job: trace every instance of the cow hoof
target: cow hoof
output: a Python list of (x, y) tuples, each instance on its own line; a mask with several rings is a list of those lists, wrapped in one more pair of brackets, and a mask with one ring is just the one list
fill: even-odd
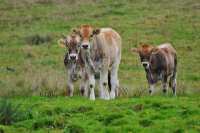
[(82, 89), (79, 91), (81, 92), (81, 96), (84, 96), (85, 91), (86, 90)]
[(94, 94), (90, 94), (90, 100), (95, 100), (95, 95)]
[(152, 90), (149, 90), (149, 94), (152, 94)]
[(95, 99), (95, 97), (90, 97), (90, 100), (94, 101)]
[(105, 99), (103, 100), (108, 100), (112, 99), (108, 96), (103, 98)]
[(110, 99), (115, 99), (115, 92), (113, 92), (111, 91), (110, 95)]
[(163, 92), (166, 93), (168, 91), (165, 89), (163, 89)]

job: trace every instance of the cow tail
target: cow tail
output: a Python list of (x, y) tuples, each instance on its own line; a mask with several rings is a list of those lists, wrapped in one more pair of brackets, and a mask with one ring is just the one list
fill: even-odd
[(173, 78), (176, 78), (177, 68), (177, 55), (175, 53), (174, 62), (174, 67)]
[(112, 72), (108, 71), (108, 83), (109, 91), (111, 91), (111, 73)]
[(170, 77), (169, 87), (172, 87), (174, 79), (175, 80), (176, 80), (177, 66), (177, 55), (175, 53), (174, 60), (174, 68), (173, 73), (171, 79)]

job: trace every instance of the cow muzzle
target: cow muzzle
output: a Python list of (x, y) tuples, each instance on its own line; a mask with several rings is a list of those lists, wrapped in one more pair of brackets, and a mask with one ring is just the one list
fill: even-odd
[(145, 68), (149, 68), (149, 62), (145, 61), (146, 62), (142, 62), (143, 67)]
[(69, 55), (69, 59), (72, 60), (78, 60), (78, 55), (74, 53), (70, 54)]
[(87, 43), (81, 45), (83, 49), (88, 50), (86, 49), (90, 49), (90, 45)]

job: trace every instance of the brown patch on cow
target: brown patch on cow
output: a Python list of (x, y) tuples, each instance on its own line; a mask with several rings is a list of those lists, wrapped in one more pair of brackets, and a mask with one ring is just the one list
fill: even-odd
[(113, 43), (112, 42), (113, 36), (113, 32), (107, 32), (103, 33), (105, 34), (105, 39), (109, 42), (111, 42), (109, 44)]
[(146, 44), (142, 44), (138, 49), (141, 54), (146, 55), (150, 54), (152, 51), (154, 47), (152, 45)]

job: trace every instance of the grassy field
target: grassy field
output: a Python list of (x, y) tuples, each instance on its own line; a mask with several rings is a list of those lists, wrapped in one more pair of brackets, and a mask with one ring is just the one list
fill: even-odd
[(139, 133), (137, 132), (148, 133), (150, 132), (155, 133), (200, 133), (200, 108), (199, 97), (150, 97), (130, 98), (126, 98), (109, 101), (98, 100), (94, 101), (90, 101), (86, 99), (78, 97), (71, 98), (57, 97), (52, 98), (42, 97), (33, 97), (25, 98), (21, 97), (19, 98), (15, 98), (9, 99), (13, 106), (19, 105), (18, 115), (10, 126), (0, 126), (0, 131), (2, 130), (6, 133), (38, 132), (45, 133), (49, 132), (80, 133)]
[[(15, 106), (21, 103), (20, 109), (25, 112), (24, 116), (9, 126), (5, 126), (1, 125), (0, 131), (11, 132), (25, 132), (33, 130), (40, 132), (57, 131), (74, 132), (126, 132), (130, 131), (135, 132), (174, 132), (178, 133), (185, 132), (200, 132), (200, 107), (199, 103), (200, 87), (200, 7), (200, 0), (178, 0), (174, 1), (164, 0), (0, 0), (0, 97), (9, 97), (9, 101)], [(66, 50), (61, 48), (57, 45), (57, 40), (61, 38), (63, 34), (68, 34), (71, 28), (77, 27), (82, 24), (90, 24), (96, 27), (111, 27), (120, 33), (123, 39), (122, 60), (120, 66), (119, 75), (121, 91), (119, 99), (112, 101), (98, 101), (93, 102), (82, 98), (76, 97), (71, 99), (62, 97), (65, 93), (66, 83), (66, 73), (63, 62), (64, 54)], [(148, 93), (147, 84), (144, 71), (139, 61), (138, 55), (130, 53), (130, 48), (138, 46), (139, 42), (143, 42), (157, 45), (166, 42), (171, 42), (176, 49), (178, 54), (178, 88), (177, 97), (171, 97), (171, 89), (168, 97), (162, 96), (160, 85), (157, 86), (157, 93), (152, 97), (147, 97)], [(124, 91), (128, 89), (128, 93)]]

